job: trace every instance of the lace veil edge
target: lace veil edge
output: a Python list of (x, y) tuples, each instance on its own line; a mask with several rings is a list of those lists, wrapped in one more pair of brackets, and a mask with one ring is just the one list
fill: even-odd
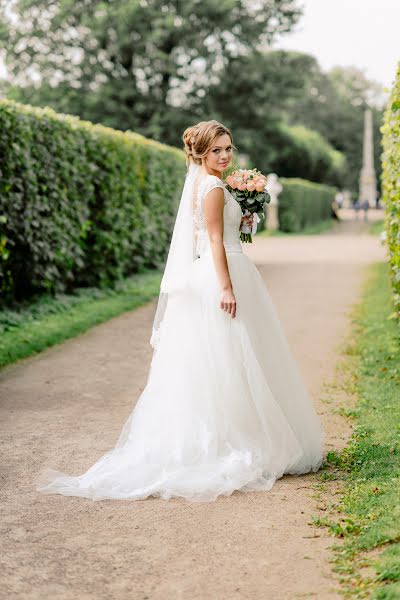
[(182, 290), (186, 284), (191, 264), (196, 259), (193, 215), (194, 203), (194, 187), (197, 176), (200, 172), (202, 166), (195, 164), (191, 159), (184, 184), (174, 226), (167, 258), (160, 286), (160, 292), (153, 322), (150, 345), (156, 350), (160, 338), (162, 325), (167, 309), (170, 296)]

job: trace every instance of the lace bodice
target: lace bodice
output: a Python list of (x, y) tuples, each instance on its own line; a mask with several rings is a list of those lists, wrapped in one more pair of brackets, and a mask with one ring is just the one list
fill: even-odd
[(202, 256), (207, 253), (211, 252), (210, 243), (203, 212), (203, 201), (207, 194), (214, 188), (219, 187), (223, 189), (224, 193), (224, 222), (223, 241), (226, 252), (243, 252), (241, 243), (239, 230), (242, 214), (240, 206), (236, 200), (225, 187), (221, 179), (212, 175), (201, 175), (195, 184), (194, 197), (194, 219), (195, 249), (197, 256)]

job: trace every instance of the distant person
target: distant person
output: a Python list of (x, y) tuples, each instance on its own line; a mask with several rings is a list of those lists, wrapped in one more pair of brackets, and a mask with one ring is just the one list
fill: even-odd
[(366, 198), (362, 203), (361, 208), (363, 209), (364, 213), (364, 221), (367, 222), (368, 220), (368, 218), (369, 202)]
[(353, 203), (353, 207), (355, 212), (355, 217), (357, 221), (359, 217), (359, 212), (361, 208), (361, 203), (359, 199), (358, 199)]
[(342, 208), (344, 200), (344, 194), (341, 192), (337, 192), (335, 196), (335, 200), (337, 204), (337, 206), (340, 210)]

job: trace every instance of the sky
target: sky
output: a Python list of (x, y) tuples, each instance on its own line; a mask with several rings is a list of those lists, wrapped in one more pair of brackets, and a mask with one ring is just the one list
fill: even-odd
[(314, 55), (324, 72), (334, 66), (355, 66), (363, 70), (366, 76), (382, 84), (389, 89), (392, 85), (396, 72), (396, 66), (400, 58), (400, 0), (299, 0), (299, 4), (304, 7), (304, 15), (290, 34), (285, 34), (274, 47), (301, 51)]

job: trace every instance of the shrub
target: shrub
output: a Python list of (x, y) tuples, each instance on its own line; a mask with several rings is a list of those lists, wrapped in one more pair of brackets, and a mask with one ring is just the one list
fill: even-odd
[(398, 315), (400, 318), (400, 62), (399, 64), (396, 78), (384, 117), (384, 123), (381, 129), (383, 134), (382, 175), (382, 198), (385, 205), (385, 226), (387, 243), (389, 255), (390, 272), (395, 306)]
[(299, 179), (292, 179), (280, 178), (283, 188), (279, 198), (279, 206), (278, 210), (280, 230), (288, 232), (297, 232), (302, 230), (309, 225), (315, 224), (328, 219), (331, 217), (331, 205), (336, 192), (336, 188)]
[(25, 298), (38, 291), (69, 291), (78, 286), (106, 285), (138, 271), (140, 267), (161, 267), (167, 252), (185, 170), (184, 154), (180, 150), (168, 147), (131, 132), (122, 132), (83, 121), (76, 117), (58, 114), (49, 108), (41, 109), (1, 100), (0, 107), (0, 288), (3, 298), (8, 300)]
[(343, 180), (345, 165), (345, 158), (343, 154), (335, 149), (317, 132), (300, 125), (292, 126), (280, 123), (274, 135), (271, 136), (271, 145), (280, 149), (275, 151), (275, 157), (269, 161), (269, 171), (283, 174), (289, 178), (299, 178), (320, 183), (340, 186)]
[[(42, 109), (2, 100), (0, 107), (0, 290), (3, 301), (21, 300), (39, 292), (70, 292), (78, 287), (93, 286), (105, 287), (137, 272), (142, 268), (162, 268), (168, 249), (180, 195), (185, 168), (184, 152), (147, 139), (130, 131), (122, 132), (81, 120), (76, 117), (58, 114), (48, 108)], [(279, 215), (283, 231), (299, 231), (306, 226), (328, 218), (334, 189), (305, 181), (285, 179), (280, 201)]]

